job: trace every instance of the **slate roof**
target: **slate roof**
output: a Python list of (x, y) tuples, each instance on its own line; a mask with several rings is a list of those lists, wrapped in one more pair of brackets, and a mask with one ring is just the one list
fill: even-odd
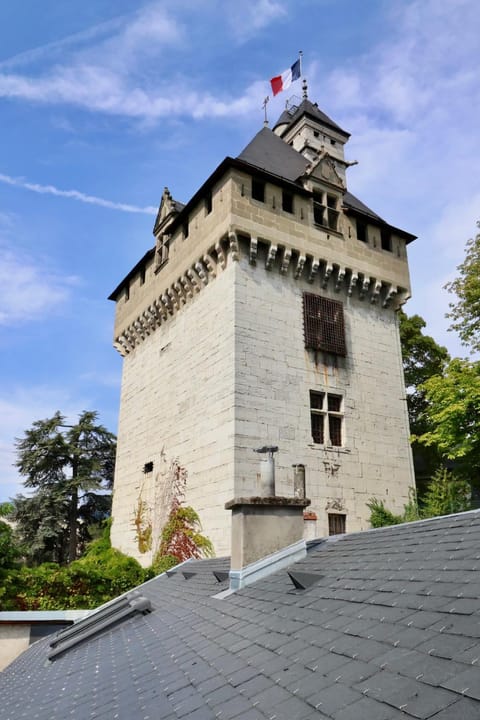
[(212, 573), (228, 570), (228, 559), (190, 562), (139, 587), (139, 592), (153, 604), (151, 614), (136, 614), (48, 662), (49, 638), (37, 642), (0, 675), (0, 717), (4, 720), (31, 718), (42, 720), (86, 719), (219, 720), (304, 720), (394, 720), (399, 719), (471, 720), (480, 718), (480, 513), (476, 511), (443, 518), (327, 539), (309, 546), (307, 556), (289, 570), (309, 575), (314, 582), (307, 590), (296, 590), (284, 569), (222, 599), (213, 597), (228, 586)]
[[(289, 127), (294, 124), (304, 115), (309, 116), (315, 120), (335, 130), (347, 138), (351, 135), (344, 130), (319, 108), (317, 104), (312, 102), (307, 99), (304, 99), (299, 106), (284, 110), (275, 125), (274, 128), (278, 127), (279, 125), (288, 124)], [(287, 127), (283, 134), (287, 131)]]

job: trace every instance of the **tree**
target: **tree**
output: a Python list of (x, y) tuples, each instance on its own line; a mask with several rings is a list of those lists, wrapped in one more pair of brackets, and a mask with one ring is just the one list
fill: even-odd
[(80, 415), (77, 423), (73, 425), (66, 424), (64, 415), (58, 412), (51, 418), (34, 422), (32, 428), (26, 431), (24, 437), (16, 440), (17, 456), (17, 466), (21, 475), (25, 477), (24, 486), (36, 490), (31, 497), (17, 496), (14, 500), (13, 518), (17, 521), (18, 532), (25, 544), (29, 555), (35, 562), (50, 560), (69, 563), (77, 558), (79, 545), (88, 537), (88, 522), (105, 516), (105, 491), (112, 488), (116, 446), (114, 435), (97, 422), (97, 412), (85, 411)]
[(480, 478), (480, 363), (456, 358), (450, 362), (442, 376), (433, 376), (422, 385), (427, 402), (426, 411), (430, 427), (421, 435), (417, 437), (418, 442), (428, 447), (434, 446), (444, 459), (455, 461), (455, 471), (477, 486)]
[(422, 517), (432, 517), (451, 514), (468, 510), (471, 506), (471, 489), (468, 483), (464, 480), (458, 478), (452, 473), (445, 468), (440, 468), (433, 477), (429, 485), (423, 501), (422, 512)]
[[(439, 344), (430, 336), (422, 334), (426, 325), (425, 321), (420, 315), (407, 316), (402, 310), (399, 315), (400, 323), (400, 335), (410, 429), (412, 436), (416, 438), (430, 430), (430, 419), (427, 411), (428, 403), (423, 385), (429, 378), (442, 375), (450, 358), (447, 349)], [(441, 456), (436, 447), (421, 445), (418, 440), (412, 439), (412, 449), (417, 486), (420, 493), (424, 490), (424, 486), (441, 463)]]
[[(446, 289), (457, 296), (457, 300), (449, 305), (451, 311), (446, 316), (452, 320), (450, 329), (457, 331), (462, 342), (465, 346), (469, 346), (472, 352), (480, 352), (480, 232), (475, 237), (468, 240), (466, 244), (465, 259), (457, 268), (460, 276), (445, 285)], [(480, 229), (480, 221), (477, 225)]]

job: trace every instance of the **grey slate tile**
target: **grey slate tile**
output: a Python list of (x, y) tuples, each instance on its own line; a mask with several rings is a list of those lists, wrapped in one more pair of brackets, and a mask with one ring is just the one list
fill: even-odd
[(335, 720), (406, 720), (406, 715), (402, 712), (388, 705), (368, 697), (362, 697), (359, 700), (339, 710), (335, 715)]
[(452, 690), (462, 695), (479, 700), (480, 700), (480, 667), (476, 666), (471, 666), (471, 667), (458, 674), (442, 683), (442, 687)]
[(347, 706), (360, 700), (362, 696), (360, 692), (340, 683), (339, 682), (322, 689), (315, 693), (306, 697), (306, 701), (316, 709), (329, 716), (334, 716), (338, 711)]

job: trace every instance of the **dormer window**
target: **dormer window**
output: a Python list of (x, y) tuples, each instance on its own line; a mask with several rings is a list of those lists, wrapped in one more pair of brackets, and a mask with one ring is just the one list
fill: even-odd
[(262, 202), (265, 202), (265, 182), (252, 177), (252, 199)]
[(169, 253), (169, 246), (170, 236), (165, 234), (161, 234), (157, 239), (156, 254), (156, 265), (155, 269), (156, 271), (168, 261)]
[(320, 190), (313, 191), (313, 204), (314, 220), (315, 224), (321, 225), (336, 231), (338, 230), (338, 221), (339, 211), (337, 210), (338, 204), (338, 200), (337, 196)]

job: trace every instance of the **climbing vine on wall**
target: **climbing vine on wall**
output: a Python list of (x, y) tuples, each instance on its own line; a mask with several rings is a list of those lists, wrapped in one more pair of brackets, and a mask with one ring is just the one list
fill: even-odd
[(187, 471), (176, 459), (171, 462), (169, 470), (169, 478), (172, 488), (172, 498), (168, 517), (161, 534), (159, 547), (154, 562), (154, 566), (161, 557), (167, 556), (174, 557), (177, 562), (182, 562), (190, 558), (211, 557), (215, 554), (210, 540), (201, 533), (201, 526), (199, 516), (192, 507), (184, 505), (187, 479)]
[(139, 552), (143, 554), (152, 549), (152, 525), (150, 517), (150, 510), (148, 504), (142, 499), (140, 495), (134, 510), (134, 517), (133, 522), (136, 529), (135, 539), (136, 539)]

